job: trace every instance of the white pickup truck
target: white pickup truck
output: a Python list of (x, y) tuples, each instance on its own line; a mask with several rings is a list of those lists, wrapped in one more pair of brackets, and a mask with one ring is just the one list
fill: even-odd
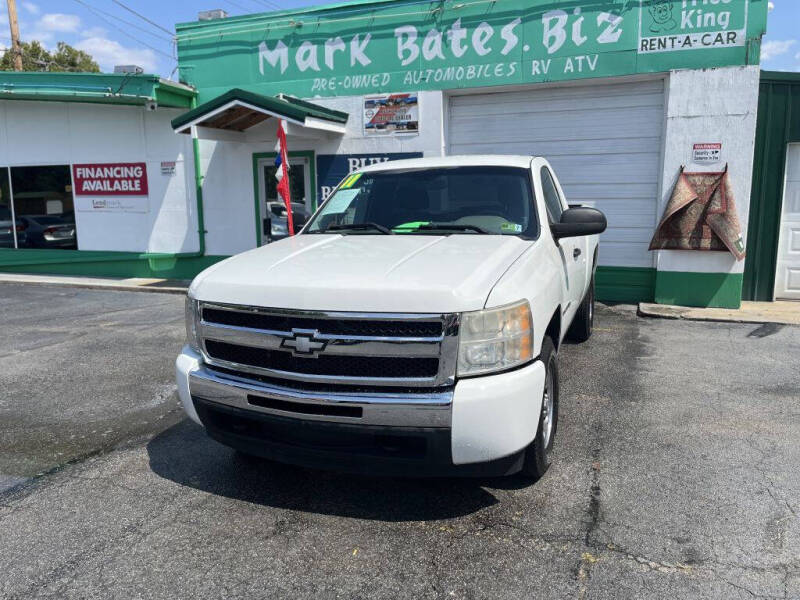
[(304, 466), (376, 474), (447, 475), (502, 475), (520, 472), (537, 479), (547, 470), (558, 420), (558, 350), (565, 337), (585, 341), (592, 332), (598, 236), (607, 226), (604, 215), (593, 208), (569, 207), (553, 170), (544, 158), (525, 156), (468, 156), (395, 161), (365, 168), (345, 178), (298, 235), (224, 260), (199, 274), (189, 288), (186, 312), (187, 343), (176, 363), (178, 389), (185, 412), (213, 438), (244, 453)]

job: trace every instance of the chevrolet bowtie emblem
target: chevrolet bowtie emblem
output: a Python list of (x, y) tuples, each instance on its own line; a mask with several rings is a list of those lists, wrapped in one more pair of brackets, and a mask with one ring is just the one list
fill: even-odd
[(291, 336), (282, 340), (281, 344), (281, 348), (291, 349), (293, 355), (297, 356), (314, 357), (326, 347), (327, 342), (323, 340), (319, 340), (315, 337), (319, 332), (316, 330), (307, 330), (293, 329)]

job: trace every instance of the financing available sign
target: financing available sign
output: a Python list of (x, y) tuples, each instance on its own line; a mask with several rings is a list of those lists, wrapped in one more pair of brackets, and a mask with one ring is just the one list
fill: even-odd
[(132, 163), (73, 164), (73, 192), (76, 210), (87, 212), (148, 212), (148, 184), (146, 163)]
[(759, 41), (766, 27), (767, 0), (520, 0), (476, 1), (442, 0), (423, 4), (416, 0), (399, 0), (316, 9), (284, 15), (256, 15), (235, 24), (207, 22), (178, 25), (178, 55), (183, 77), (198, 87), (201, 102), (237, 86), (272, 95), (283, 92), (303, 97), (362, 95), (388, 91), (401, 92), (519, 84), (666, 71), (681, 68), (704, 68), (757, 63)]
[(74, 195), (79, 196), (148, 196), (148, 189), (146, 163), (107, 163), (105, 164), (74, 164), (73, 169)]

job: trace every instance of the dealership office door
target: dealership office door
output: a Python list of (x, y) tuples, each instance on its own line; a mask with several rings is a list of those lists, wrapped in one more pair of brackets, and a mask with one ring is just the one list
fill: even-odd
[(602, 85), (553, 87), (523, 91), (451, 96), (449, 104), (449, 151), (450, 155), (491, 153), (542, 155), (552, 163), (570, 204), (582, 204), (600, 209), (608, 216), (608, 230), (603, 234), (599, 254), (599, 265), (626, 267), (654, 267), (654, 256), (647, 248), (658, 219), (658, 201), (664, 120), (664, 80)]
[(800, 144), (795, 143), (788, 145), (786, 169), (777, 261), (775, 292), (775, 299), (791, 299), (800, 300)]
[[(277, 190), (275, 158), (264, 158), (258, 160), (260, 216), (262, 222), (259, 228), (261, 235), (260, 244), (267, 244), (269, 233), (264, 227), (269, 227), (270, 204), (278, 203), (283, 206), (283, 201), (279, 196)], [(289, 165), (290, 189), (292, 202), (303, 203), (309, 212), (313, 212), (313, 189), (311, 191), (309, 158), (304, 157), (289, 157)]]

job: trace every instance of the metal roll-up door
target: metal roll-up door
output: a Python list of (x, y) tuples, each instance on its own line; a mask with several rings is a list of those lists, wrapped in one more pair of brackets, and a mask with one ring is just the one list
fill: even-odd
[(635, 267), (654, 267), (654, 256), (647, 248), (659, 216), (657, 212), (664, 123), (664, 81), (659, 79), (638, 82), (557, 87), (519, 91), (451, 96), (449, 103), (448, 144), (449, 154), (527, 154), (545, 156), (554, 167), (570, 203), (596, 207), (607, 214), (609, 227), (602, 237), (598, 263), (604, 266)]

